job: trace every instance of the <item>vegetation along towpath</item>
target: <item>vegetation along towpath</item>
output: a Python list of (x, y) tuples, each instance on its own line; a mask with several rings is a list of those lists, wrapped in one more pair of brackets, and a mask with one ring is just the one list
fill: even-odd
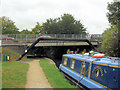
[(39, 60), (34, 60), (30, 62), (29, 65), (29, 69), (27, 73), (27, 84), (26, 82), (25, 88), (52, 88), (47, 79), (45, 76), (44, 71), (43, 73), (41, 66), (40, 68)]

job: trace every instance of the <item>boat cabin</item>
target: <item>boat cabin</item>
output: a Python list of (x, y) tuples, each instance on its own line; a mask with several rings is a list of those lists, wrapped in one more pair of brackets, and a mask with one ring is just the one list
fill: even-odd
[(80, 83), (89, 88), (107, 88), (105, 89), (110, 88), (120, 88), (120, 62), (119, 58), (115, 60), (108, 57), (98, 58), (94, 58), (88, 55), (84, 55), (84, 56), (81, 54), (64, 54), (62, 59), (62, 63), (60, 65), (59, 69), (66, 74), (73, 78)]

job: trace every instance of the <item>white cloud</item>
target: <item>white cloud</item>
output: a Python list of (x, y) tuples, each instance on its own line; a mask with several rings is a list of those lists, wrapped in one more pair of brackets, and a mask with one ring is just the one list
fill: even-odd
[(85, 27), (87, 27), (88, 32), (93, 33), (102, 33), (108, 26), (108, 21), (106, 17), (107, 9), (107, 2), (111, 2), (114, 0), (2, 0), (0, 6), (1, 4), (0, 16), (7, 16), (11, 18), (14, 22), (16, 22), (17, 27), (21, 29), (21, 30), (26, 28), (30, 30), (30, 29), (34, 27), (37, 21), (41, 23), (46, 21), (46, 19), (59, 17), (65, 13), (69, 13), (73, 15), (77, 20), (81, 20), (81, 21)]

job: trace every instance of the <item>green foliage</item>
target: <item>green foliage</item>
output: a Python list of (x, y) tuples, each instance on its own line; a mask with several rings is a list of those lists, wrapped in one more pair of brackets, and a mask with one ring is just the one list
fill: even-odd
[(42, 27), (39, 23), (38, 21), (37, 24), (32, 30), (32, 34), (44, 34), (44, 33), (42, 29)]
[(2, 23), (2, 34), (19, 34), (19, 30), (18, 32), (19, 29), (16, 27), (14, 22), (7, 17), (3, 16), (4, 17), (0, 17), (0, 19)]
[(118, 22), (119, 20), (120, 22), (120, 2), (111, 2), (113, 3), (108, 3), (108, 8), (109, 12), (107, 14), (108, 19), (109, 23), (113, 24), (117, 24)]
[(41, 59), (40, 61), (40, 65), (42, 68), (48, 80), (54, 89), (55, 88), (75, 88), (75, 87), (70, 85), (69, 83), (64, 77), (62, 73), (58, 71), (58, 70), (55, 66), (54, 64), (50, 64), (50, 62), (46, 59)]
[(53, 19), (49, 18), (51, 19), (47, 19), (47, 21), (41, 25), (40, 24), (38, 21), (33, 29), (32, 27), (32, 31), (28, 31), (27, 29), (20, 31), (22, 32), (17, 31), (20, 30), (16, 27), (14, 22), (7, 17), (4, 17), (6, 16), (0, 18), (0, 19), (2, 23), (2, 34), (85, 34), (86, 36), (86, 27), (85, 29), (83, 24), (82, 26), (82, 22), (81, 24), (80, 19), (79, 21), (75, 20), (73, 16), (69, 14), (65, 14), (61, 16), (61, 17)]
[(26, 74), (28, 70), (28, 66), (30, 66), (26, 63), (16, 62), (4, 62), (2, 65), (2, 88), (24, 88), (26, 83)]
[(102, 51), (107, 55), (113, 56), (117, 56), (118, 52), (118, 29), (116, 25), (112, 25), (114, 26), (111, 26), (111, 28), (107, 29), (103, 34), (102, 49)]
[[(30, 66), (26, 63), (21, 63), (21, 61), (19, 62), (15, 62), (15, 61), (20, 55), (20, 54), (10, 49), (6, 48), (2, 48), (2, 55), (10, 55), (11, 57), (11, 58), (10, 62), (2, 62), (2, 88), (24, 88), (26, 83), (26, 74), (28, 70), (28, 66)], [(23, 58), (22, 61), (24, 60), (25, 61), (29, 61), (32, 59)]]
[(109, 12), (107, 14), (108, 20), (111, 25), (111, 27), (104, 32), (103, 35), (102, 47), (101, 47), (103, 52), (107, 55), (111, 56), (120, 56), (120, 55), (118, 55), (119, 53), (119, 49), (120, 49), (118, 40), (120, 37), (120, 32), (119, 34), (120, 30), (120, 2), (111, 2), (113, 3), (108, 3), (108, 8)]
[(84, 34), (82, 33), (86, 34), (86, 28), (84, 28), (84, 27), (81, 23), (80, 21), (75, 20), (73, 16), (69, 14), (65, 14), (59, 18), (51, 19), (52, 18), (48, 19), (47, 20), (44, 24), (43, 22), (43, 27), (42, 28), (45, 32), (47, 34)]
[(27, 30), (27, 29), (23, 30), (19, 33), (22, 34), (32, 34), (32, 32)]

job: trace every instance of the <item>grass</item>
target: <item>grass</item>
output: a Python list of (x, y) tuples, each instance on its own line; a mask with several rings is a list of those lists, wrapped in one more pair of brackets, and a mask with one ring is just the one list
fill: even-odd
[(16, 62), (4, 62), (2, 65), (2, 88), (24, 88), (24, 86), (26, 82), (26, 74), (28, 70), (28, 66), (30, 66), (26, 63)]
[[(6, 55), (10, 55), (11, 60), (9, 61), (16, 61), (20, 55), (20, 54), (16, 52), (13, 50), (6, 48), (2, 48), (2, 55)], [(23, 57), (21, 61), (31, 61), (33, 59), (28, 59), (24, 57)], [(3, 56), (2, 57), (3, 60)]]
[(2, 88), (24, 88), (24, 87), (26, 83), (26, 74), (28, 70), (29, 64), (25, 63), (22, 63), (22, 61), (29, 61), (33, 59), (30, 59), (24, 58), (20, 61), (19, 62), (15, 61), (20, 55), (20, 54), (10, 49), (6, 48), (2, 48), (2, 54), (5, 55), (10, 55), (11, 59), (10, 62), (3, 62), (2, 65)]
[(48, 80), (52, 86), (52, 87), (57, 88), (76, 88), (74, 86), (70, 85), (70, 84), (64, 77), (62, 73), (58, 71), (58, 70), (55, 66), (54, 64), (49, 64), (49, 61), (46, 59), (41, 59), (40, 61), (40, 65), (42, 68)]

